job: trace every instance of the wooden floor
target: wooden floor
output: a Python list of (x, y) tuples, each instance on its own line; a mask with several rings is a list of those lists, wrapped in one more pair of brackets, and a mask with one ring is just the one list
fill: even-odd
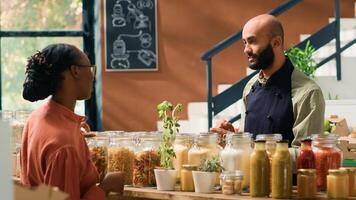
[[(141, 188), (125, 187), (124, 196), (120, 197), (114, 194), (109, 194), (108, 200), (147, 200), (151, 199), (170, 200), (234, 200), (248, 200), (253, 199), (266, 200), (270, 200), (273, 198), (254, 198), (250, 197), (246, 192), (241, 195), (224, 195), (219, 192), (214, 193), (210, 194), (202, 194), (191, 192), (167, 191), (159, 191), (153, 188)], [(328, 199), (325, 193), (319, 193), (316, 199)], [(296, 194), (294, 194), (292, 199), (297, 199)], [(356, 199), (355, 197), (348, 199)]]

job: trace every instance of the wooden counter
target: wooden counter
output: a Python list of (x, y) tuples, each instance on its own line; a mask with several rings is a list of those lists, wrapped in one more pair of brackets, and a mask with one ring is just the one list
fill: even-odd
[[(240, 195), (224, 195), (220, 193), (204, 194), (197, 193), (191, 192), (167, 191), (159, 191), (155, 189), (151, 188), (141, 188), (125, 187), (124, 197), (119, 197), (114, 194), (110, 194), (108, 200), (147, 200), (151, 199), (170, 200), (233, 200), (231, 199), (238, 200), (248, 200), (252, 199), (265, 200), (270, 200), (273, 198), (254, 198), (250, 197), (247, 193)], [(319, 193), (317, 199), (328, 199), (325, 193)], [(295, 194), (293, 194), (293, 199), (297, 199)], [(351, 199), (356, 199), (356, 198), (348, 198)]]

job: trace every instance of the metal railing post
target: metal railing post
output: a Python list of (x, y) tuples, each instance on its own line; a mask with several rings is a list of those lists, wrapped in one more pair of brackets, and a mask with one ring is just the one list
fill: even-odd
[(340, 48), (341, 50), (340, 43), (340, 2), (339, 0), (335, 0), (335, 37), (336, 44), (335, 42), (336, 52), (336, 58), (335, 56), (336, 62), (336, 70), (337, 80), (340, 81), (341, 79), (341, 53)]
[(208, 110), (208, 128), (209, 130), (212, 126), (213, 111), (212, 96), (212, 65), (211, 58), (210, 58), (206, 60), (207, 62), (207, 88), (208, 100), (207, 104)]

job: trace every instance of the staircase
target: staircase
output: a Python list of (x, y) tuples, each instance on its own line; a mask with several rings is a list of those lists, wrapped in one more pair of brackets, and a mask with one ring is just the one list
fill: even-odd
[[(317, 82), (322, 89), (326, 103), (326, 110), (325, 115), (337, 114), (346, 118), (349, 127), (356, 127), (356, 55), (356, 45), (354, 44), (341, 53), (341, 80), (337, 80), (336, 65), (335, 59), (332, 60), (326, 63), (321, 67), (317, 69), (315, 81)], [(208, 106), (207, 102), (190, 102), (188, 105), (188, 120), (181, 120), (181, 124), (180, 133), (196, 133), (208, 131)], [(356, 18), (340, 18), (340, 43), (342, 47), (356, 38)], [(240, 113), (241, 99), (228, 107), (217, 115), (213, 117), (213, 125), (220, 119), (230, 119)], [(318, 63), (328, 57), (335, 52), (335, 39), (320, 48), (315, 52), (313, 57)], [(220, 84), (217, 88), (218, 94), (219, 94), (232, 86), (232, 84)], [(311, 36), (303, 33), (299, 38), (302, 41)], [(233, 123), (234, 127), (239, 127), (239, 121)], [(157, 126), (158, 128), (162, 127), (161, 122), (157, 122)], [(252, 71), (247, 68), (247, 75), (249, 75)], [(329, 23), (333, 22), (335, 18), (330, 18)], [(356, 11), (356, 2), (355, 4), (355, 13)]]

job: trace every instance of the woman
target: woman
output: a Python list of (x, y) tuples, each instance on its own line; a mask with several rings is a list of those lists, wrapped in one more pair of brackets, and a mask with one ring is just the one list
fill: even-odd
[(32, 112), (26, 124), (23, 134), (21, 150), (21, 182), (27, 186), (36, 186), (40, 184), (44, 184), (58, 187), (63, 191), (69, 194), (71, 200), (86, 199), (98, 200), (105, 199), (105, 193), (112, 191), (122, 193), (123, 187), (123, 177), (121, 173), (113, 173), (108, 175), (104, 178), (103, 182), (96, 186), (98, 175), (94, 165), (90, 159), (90, 153), (80, 129), (85, 117), (74, 114), (74, 108), (77, 100), (90, 99), (94, 77), (95, 66), (91, 65), (87, 56), (80, 50), (73, 45), (65, 44), (52, 44), (35, 54), (29, 58), (26, 70), (26, 77), (23, 87), (23, 98), (32, 102), (46, 98), (52, 95), (49, 101), (36, 110)]

